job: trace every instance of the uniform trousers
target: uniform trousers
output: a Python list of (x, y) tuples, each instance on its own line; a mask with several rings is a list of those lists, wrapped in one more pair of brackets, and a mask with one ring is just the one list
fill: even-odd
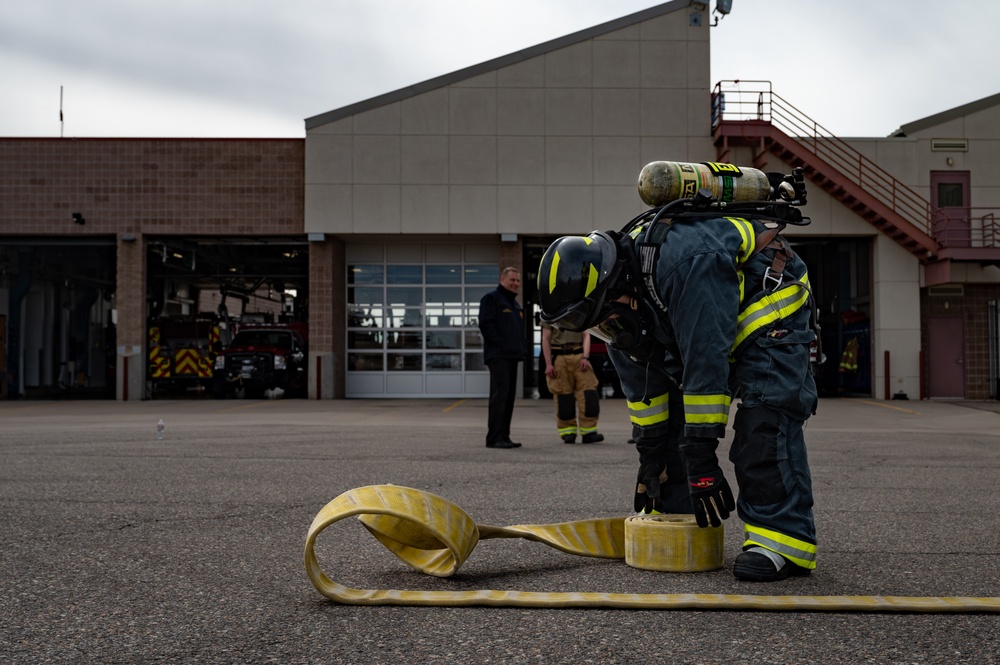
[(493, 359), (488, 364), (490, 376), (490, 391), (488, 407), (488, 429), (485, 443), (490, 444), (510, 440), (510, 429), (517, 387), (517, 375), (519, 359)]

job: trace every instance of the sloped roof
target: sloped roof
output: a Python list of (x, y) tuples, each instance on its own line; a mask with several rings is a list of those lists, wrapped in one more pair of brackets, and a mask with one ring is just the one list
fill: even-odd
[(704, 4), (693, 0), (674, 0), (586, 29), (469, 67), (321, 114), (306, 118), (305, 123), (307, 130), (442, 87), (523, 61), (581, 42), (625, 28), (694, 4)]
[(901, 125), (899, 129), (890, 134), (891, 137), (904, 137), (912, 134), (982, 110), (991, 108), (1000, 104), (1000, 93), (933, 115)]

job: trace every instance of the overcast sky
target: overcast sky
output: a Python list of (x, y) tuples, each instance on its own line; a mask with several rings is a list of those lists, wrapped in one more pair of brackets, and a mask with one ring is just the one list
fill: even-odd
[[(581, 30), (662, 3), (636, 0), (168, 0), (2, 0), (0, 16), (0, 137), (305, 137), (304, 119)], [(1000, 93), (1000, 69), (997, 52), (1000, 3), (993, 0), (733, 0), (732, 12), (712, 28), (712, 80), (769, 80), (777, 94), (828, 130), (843, 137), (887, 135), (902, 124)], [(61, 85), (64, 125), (59, 121)]]

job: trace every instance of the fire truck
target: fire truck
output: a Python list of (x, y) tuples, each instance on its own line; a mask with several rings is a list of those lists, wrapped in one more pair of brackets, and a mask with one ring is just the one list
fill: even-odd
[(157, 318), (150, 321), (148, 327), (148, 375), (153, 393), (186, 390), (206, 390), (211, 387), (215, 358), (220, 348), (220, 326), (218, 317), (200, 316), (192, 319)]
[(230, 344), (216, 355), (214, 365), (213, 394), (220, 399), (239, 394), (253, 398), (263, 396), (305, 397), (307, 390), (307, 324), (301, 322), (293, 323), (241, 322)]

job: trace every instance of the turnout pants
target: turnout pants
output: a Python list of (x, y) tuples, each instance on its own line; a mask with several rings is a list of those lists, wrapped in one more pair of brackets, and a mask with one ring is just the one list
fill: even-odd
[(582, 353), (557, 354), (553, 359), (556, 378), (546, 376), (547, 387), (553, 395), (556, 407), (556, 419), (559, 436), (593, 433), (597, 431), (599, 411), (598, 380), (592, 366), (583, 371), (580, 366), (583, 355)]
[(739, 356), (732, 375), (741, 400), (734, 422), (734, 437), (729, 460), (734, 464), (739, 488), (737, 513), (746, 526), (744, 547), (759, 545), (783, 555), (797, 565), (812, 570), (816, 564), (816, 533), (812, 511), (813, 499), (812, 485), (803, 432), (803, 423), (815, 410), (817, 402), (815, 384), (808, 360), (809, 346), (796, 332), (776, 340), (763, 334)]

